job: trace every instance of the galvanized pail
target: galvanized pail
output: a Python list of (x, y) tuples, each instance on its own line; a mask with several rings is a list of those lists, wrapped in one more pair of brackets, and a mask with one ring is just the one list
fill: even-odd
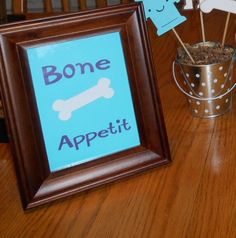
[[(204, 118), (210, 118), (222, 115), (231, 109), (232, 105), (232, 92), (236, 85), (236, 83), (233, 77), (233, 71), (234, 61), (232, 56), (232, 58), (223, 62), (213, 64), (203, 65), (198, 65), (184, 64), (179, 61), (177, 57), (176, 61), (173, 64), (173, 74), (175, 82), (181, 92), (185, 94), (188, 101), (189, 107), (191, 112), (193, 116)], [(181, 73), (182, 77), (182, 81), (177, 80), (176, 73), (176, 64), (180, 66)], [(217, 43), (211, 42), (207, 42), (208, 45), (216, 44)], [(230, 46), (226, 46), (234, 49), (234, 48)]]

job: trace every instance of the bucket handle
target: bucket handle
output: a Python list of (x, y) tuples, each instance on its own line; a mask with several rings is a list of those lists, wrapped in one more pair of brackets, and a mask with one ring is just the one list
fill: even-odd
[(176, 63), (174, 60), (172, 66), (173, 77), (176, 84), (180, 91), (187, 96), (193, 99), (202, 101), (206, 101), (210, 100), (210, 101), (218, 99), (220, 99), (225, 96), (229, 94), (229, 93), (233, 91), (236, 86), (236, 81), (234, 84), (229, 90), (222, 94), (216, 97), (212, 97), (206, 98), (196, 97), (190, 94), (183, 89), (180, 85), (176, 77), (176, 69), (175, 67)]

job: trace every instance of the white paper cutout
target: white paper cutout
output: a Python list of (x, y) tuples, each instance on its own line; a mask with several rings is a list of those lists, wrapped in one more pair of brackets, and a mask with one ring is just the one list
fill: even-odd
[(204, 13), (208, 13), (210, 12), (214, 9), (215, 9), (231, 13), (236, 14), (236, 1), (232, 0), (205, 0), (200, 3), (200, 7), (201, 11), (206, 12)]

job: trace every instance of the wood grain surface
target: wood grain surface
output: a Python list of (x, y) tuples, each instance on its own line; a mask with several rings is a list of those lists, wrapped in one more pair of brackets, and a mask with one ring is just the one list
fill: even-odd
[[(236, 111), (236, 101), (231, 112), (214, 119), (201, 119), (195, 118), (189, 113), (185, 98), (177, 89), (172, 79), (171, 66), (178, 44), (174, 35), (170, 32), (162, 37), (156, 37), (156, 30), (150, 22), (148, 22), (151, 43), (161, 97), (170, 145), (173, 162), (170, 166), (159, 168), (131, 178), (91, 191), (62, 200), (28, 212), (23, 212), (20, 201), (12, 160), (11, 150), (8, 144), (0, 144), (0, 237), (56, 237), (127, 238), (150, 238), (236, 238), (236, 129), (235, 125)], [(201, 40), (199, 13), (187, 12), (188, 21), (176, 29), (185, 42), (195, 43)], [(227, 14), (216, 11), (208, 15), (204, 15), (206, 30), (206, 39), (220, 41), (222, 37), (225, 21)], [(227, 43), (234, 44), (236, 17), (232, 16), (230, 23), (230, 28), (226, 39)]]

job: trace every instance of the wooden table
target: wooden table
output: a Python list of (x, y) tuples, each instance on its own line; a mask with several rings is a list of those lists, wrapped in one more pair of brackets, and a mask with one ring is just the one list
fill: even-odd
[[(162, 238), (211, 238), (236, 238), (236, 129), (235, 125), (236, 107), (235, 102), (231, 112), (215, 119), (200, 119), (192, 117), (188, 110), (185, 98), (177, 89), (172, 79), (171, 64), (176, 53), (177, 42), (172, 32), (160, 37), (156, 36), (154, 27), (149, 22), (149, 30), (155, 65), (170, 145), (173, 162), (170, 166), (159, 168), (131, 178), (50, 204), (29, 212), (23, 212), (21, 205), (14, 170), (10, 148), (8, 144), (0, 144), (0, 237), (69, 237), (82, 238), (86, 237), (97, 238), (143, 238), (147, 237)], [(201, 34), (198, 13), (188, 12), (188, 21), (176, 29), (182, 37), (185, 42), (197, 42), (201, 40)], [(215, 12), (205, 17), (207, 39), (220, 41), (222, 37), (226, 13)], [(236, 19), (233, 15), (227, 39), (227, 43), (234, 44), (235, 25)]]

